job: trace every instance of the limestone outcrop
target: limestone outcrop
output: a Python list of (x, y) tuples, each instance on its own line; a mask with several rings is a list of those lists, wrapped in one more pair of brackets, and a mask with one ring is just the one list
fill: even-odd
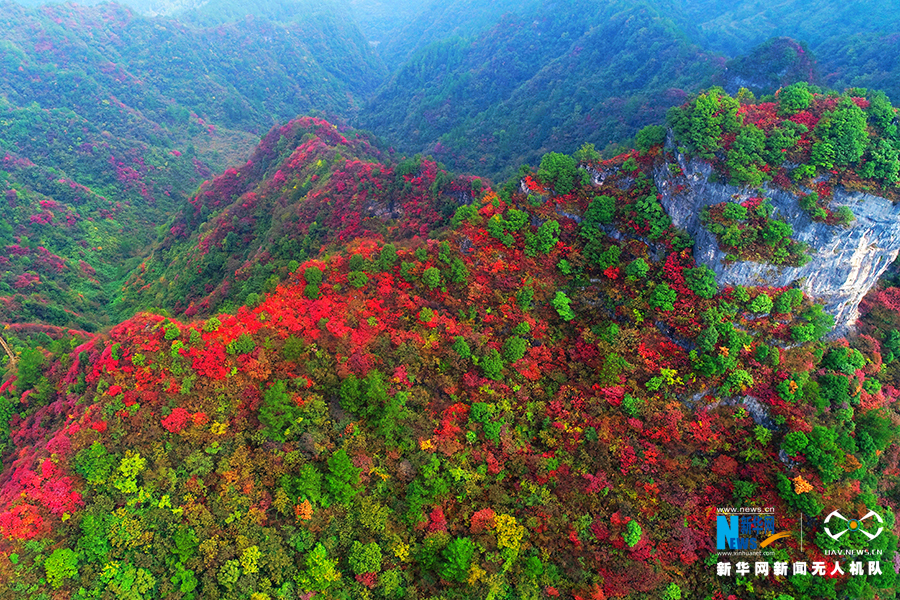
[(700, 223), (700, 213), (705, 206), (728, 201), (742, 201), (759, 195), (758, 191), (710, 181), (713, 168), (708, 162), (675, 153), (675, 158), (683, 174), (675, 175), (666, 163), (656, 168), (653, 178), (662, 196), (661, 202), (676, 226), (686, 230), (695, 239), (694, 254), (698, 263), (706, 265), (715, 271), (719, 285), (734, 285), (782, 287), (794, 285), (823, 304), (826, 311), (835, 317), (835, 334), (844, 334), (857, 320), (859, 302), (900, 252), (900, 206), (887, 199), (866, 193), (852, 193), (836, 187), (830, 207), (848, 206), (856, 218), (847, 226), (834, 226), (813, 221), (800, 206), (796, 195), (788, 191), (770, 187), (763, 188), (779, 216), (792, 225), (795, 239), (809, 244), (812, 260), (799, 268), (747, 261), (725, 262), (726, 253), (719, 249), (716, 237)]

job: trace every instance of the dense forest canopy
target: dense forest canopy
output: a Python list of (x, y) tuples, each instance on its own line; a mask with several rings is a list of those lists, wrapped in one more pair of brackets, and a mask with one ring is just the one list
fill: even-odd
[[(89, 600), (604, 599), (804, 600), (897, 598), (900, 493), (900, 268), (888, 264), (900, 252), (900, 137), (896, 99), (896, 19), (887, 2), (821, 5), (694, 0), (471, 2), (157, 0), (133, 6), (4, 4), (0, 50), (0, 487), (0, 598)], [(752, 542), (747, 526), (772, 534), (766, 553), (746, 558), (727, 552)], [(727, 507), (765, 509), (773, 520), (717, 515)]]

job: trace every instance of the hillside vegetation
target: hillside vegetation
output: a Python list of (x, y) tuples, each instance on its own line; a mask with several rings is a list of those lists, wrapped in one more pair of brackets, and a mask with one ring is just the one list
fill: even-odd
[[(797, 518), (821, 516), (825, 506), (860, 515), (872, 509), (885, 516), (885, 532), (869, 546), (884, 551), (887, 565), (897, 546), (891, 509), (898, 500), (896, 414), (900, 306), (893, 288), (878, 292), (864, 310), (863, 333), (847, 340), (822, 341), (833, 320), (799, 290), (717, 286), (711, 271), (694, 263), (687, 234), (674, 229), (659, 203), (651, 172), (664, 157), (658, 129), (640, 135), (641, 149), (605, 162), (587, 145), (575, 157), (552, 153), (497, 190), (474, 178), (452, 178), (427, 158), (392, 164), (362, 134), (303, 118), (267, 135), (251, 161), (202, 186), (163, 235), (157, 253), (186, 248), (181, 279), (139, 282), (174, 310), (242, 306), (198, 320), (144, 311), (103, 336), (63, 338), (8, 332), (20, 362), (0, 391), (6, 421), (4, 470), (0, 478), (0, 580), (7, 595), (67, 594), (80, 598), (330, 598), (753, 597), (787, 591), (796, 599), (895, 595), (895, 572), (859, 577), (755, 578), (752, 594), (740, 580), (715, 576), (713, 507), (756, 503), (777, 508), (779, 530), (798, 530)], [(776, 560), (819, 560), (834, 543), (821, 533), (779, 541)], [(245, 279), (267, 278), (253, 298), (228, 292)], [(250, 258), (223, 291), (215, 264), (233, 265)], [(695, 112), (700, 98), (680, 110)]]
[(332, 41), (326, 22), (283, 25), (255, 22), (198, 31), (171, 20), (143, 18), (120, 6), (23, 8), (9, 3), (0, 19), (5, 31), (0, 50), (0, 204), (5, 218), (0, 226), (0, 321), (92, 329), (113, 323), (107, 310), (126, 272), (136, 265), (156, 236), (156, 230), (205, 178), (248, 156), (261, 133), (307, 109), (348, 117), (380, 76), (380, 68), (361, 40), (341, 46)]

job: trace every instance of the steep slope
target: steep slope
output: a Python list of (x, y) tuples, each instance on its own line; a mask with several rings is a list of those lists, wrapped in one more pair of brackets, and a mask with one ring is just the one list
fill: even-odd
[[(355, 134), (306, 118), (266, 137), (256, 161), (217, 179), (192, 200), (213, 211), (196, 240), (198, 257), (208, 238), (219, 240), (227, 221), (213, 215), (238, 209), (237, 198), (267, 206), (300, 211), (307, 205), (332, 220), (327, 235), (344, 235), (343, 246), (315, 247), (256, 305), (196, 322), (143, 313), (97, 338), (52, 343), (23, 335), (11, 340), (22, 351), (16, 374), (0, 386), (1, 413), (8, 416), (7, 447), (0, 476), (0, 560), (2, 595), (75, 594), (83, 598), (446, 598), (653, 597), (669, 598), (741, 595), (744, 584), (730, 577), (716, 576), (715, 508), (750, 503), (776, 509), (777, 529), (799, 534), (799, 518), (805, 519), (805, 545), (796, 534), (777, 542), (777, 560), (817, 561), (836, 546), (811, 525), (828, 508), (860, 517), (871, 509), (884, 516), (884, 530), (869, 547), (883, 553), (881, 574), (864, 577), (754, 578), (755, 594), (788, 593), (797, 599), (891, 594), (897, 575), (889, 568), (897, 546), (893, 516), (898, 453), (895, 408), (900, 391), (879, 381), (882, 364), (898, 361), (873, 336), (831, 343), (813, 342), (830, 329), (819, 308), (798, 290), (729, 286), (719, 291), (711, 271), (693, 262), (689, 237), (672, 226), (652, 178), (667, 157), (657, 144), (602, 163), (588, 153), (574, 158), (549, 153), (538, 169), (496, 192), (469, 181), (452, 203), (458, 206), (449, 222), (438, 213), (441, 197), (418, 192), (434, 164), (417, 161), (394, 193), (423, 198), (396, 215), (375, 209), (355, 192), (339, 193), (349, 167), (375, 173), (362, 158), (325, 161), (338, 153), (370, 157), (375, 152)], [(283, 204), (263, 204), (293, 188), (286, 185), (284, 156), (295, 174), (336, 181), (327, 198), (303, 191)], [(900, 312), (887, 308), (879, 316), (900, 323)], [(376, 168), (397, 173), (405, 169), (390, 162)], [(400, 223), (397, 243), (383, 239)], [(372, 191), (376, 208), (389, 198)], [(809, 333), (809, 342), (797, 343), (797, 332)]]

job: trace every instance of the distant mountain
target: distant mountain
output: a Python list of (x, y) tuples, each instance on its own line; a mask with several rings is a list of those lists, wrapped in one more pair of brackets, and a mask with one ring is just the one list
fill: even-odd
[(688, 93), (710, 85), (713, 75), (719, 72), (725, 60), (690, 44), (675, 26), (650, 8), (633, 8), (617, 11), (617, 5), (601, 5), (589, 0), (561, 4), (544, 1), (538, 11), (524, 16), (507, 15), (500, 23), (472, 40), (453, 38), (432, 44), (414, 54), (375, 95), (358, 118), (363, 127), (379, 132), (404, 151), (430, 153), (456, 168), (503, 178), (520, 162), (535, 164), (549, 148), (571, 152), (586, 141), (603, 148), (634, 135), (640, 127), (660, 118), (668, 107), (681, 102)]
[(832, 38), (822, 44), (817, 51), (820, 56), (820, 65), (825, 79), (831, 85), (838, 88), (859, 87), (882, 90), (896, 103), (900, 103), (900, 38), (895, 31), (883, 33), (861, 33), (838, 38)]
[[(400, 68), (420, 50), (433, 44), (457, 37), (473, 40), (481, 37), (488, 31), (493, 29), (506, 18), (516, 16), (521, 19), (515, 22), (530, 23), (529, 17), (542, 18), (539, 14), (542, 6), (548, 4), (543, 0), (500, 0), (492, 2), (480, 2), (476, 0), (429, 0), (419, 5), (418, 11), (412, 20), (402, 20), (378, 46), (378, 53), (392, 72)], [(569, 13), (573, 7), (568, 3), (555, 3), (555, 9)]]
[(750, 0), (723, 2), (716, 0), (662, 0), (653, 4), (671, 18), (697, 43), (706, 48), (731, 55), (741, 54), (772, 36), (787, 36), (804, 41), (815, 51), (828, 40), (837, 40), (861, 33), (894, 33), (900, 26), (900, 17), (892, 0), (867, 0), (863, 2), (846, 2), (839, 0), (824, 0), (817, 2), (815, 11), (809, 11), (810, 4), (802, 0), (789, 0), (767, 3)]

